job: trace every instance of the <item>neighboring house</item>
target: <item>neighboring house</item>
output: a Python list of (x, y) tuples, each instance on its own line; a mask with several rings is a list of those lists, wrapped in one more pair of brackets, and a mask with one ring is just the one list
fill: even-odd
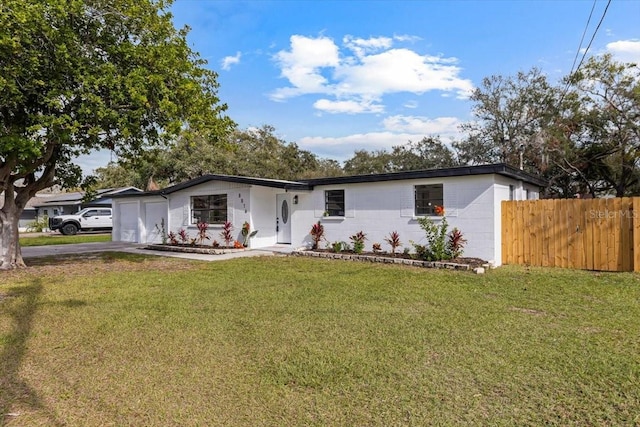
[[(111, 195), (118, 194), (140, 193), (143, 191), (135, 187), (124, 187), (120, 188), (101, 189), (96, 191), (96, 198), (88, 202), (83, 202), (84, 192), (55, 193), (45, 192), (40, 192), (34, 197), (29, 200), (19, 219), (19, 230), (25, 231), (29, 225), (39, 218), (75, 213), (85, 207), (111, 207), (112, 202)], [(4, 205), (4, 194), (0, 194), (0, 208)]]
[(122, 194), (113, 196), (113, 240), (146, 243), (160, 243), (162, 224), (166, 233), (185, 229), (193, 238), (197, 233), (197, 221), (209, 222), (209, 237), (220, 242), (219, 231), (226, 220), (234, 225), (234, 236), (241, 241), (240, 231), (245, 220), (259, 233), (249, 242), (252, 249), (287, 243), (295, 247), (311, 247), (309, 232), (313, 224), (319, 221), (324, 224), (326, 240), (350, 242), (348, 237), (362, 230), (367, 236), (366, 248), (377, 242), (387, 249), (384, 239), (393, 231), (398, 231), (404, 247), (412, 248), (409, 242), (424, 243), (425, 235), (416, 218), (427, 215), (437, 221), (442, 219), (434, 213), (435, 206), (444, 206), (446, 216), (451, 228), (458, 227), (468, 242), (463, 256), (481, 258), (499, 264), (501, 260), (501, 200), (537, 199), (544, 180), (504, 164), (487, 165), (428, 170), (289, 181), (222, 175), (206, 175), (165, 189), (135, 194)]
[(143, 191), (135, 187), (121, 187), (117, 188), (100, 189), (95, 191), (96, 195), (94, 199), (89, 201), (83, 201), (85, 192), (74, 192), (51, 194), (44, 195), (38, 194), (35, 201), (31, 204), (36, 211), (36, 216), (40, 218), (45, 216), (50, 217), (61, 215), (73, 214), (86, 207), (111, 207), (112, 203), (112, 196), (118, 194), (137, 194)]

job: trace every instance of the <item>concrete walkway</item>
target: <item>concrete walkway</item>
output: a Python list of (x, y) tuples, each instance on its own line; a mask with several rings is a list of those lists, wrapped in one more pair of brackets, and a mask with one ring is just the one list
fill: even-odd
[(143, 249), (148, 245), (124, 242), (95, 242), (91, 243), (85, 243), (41, 246), (25, 247), (22, 248), (22, 255), (24, 259), (31, 258), (75, 254), (80, 254), (111, 251), (160, 256), (207, 261), (219, 261), (244, 257), (267, 256), (290, 254), (294, 249), (291, 245), (277, 245), (264, 248), (248, 250), (218, 255), (187, 253), (183, 253), (164, 251), (158, 251)]

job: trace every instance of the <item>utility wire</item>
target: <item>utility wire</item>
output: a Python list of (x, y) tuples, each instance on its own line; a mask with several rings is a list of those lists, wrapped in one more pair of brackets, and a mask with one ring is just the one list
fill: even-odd
[(576, 51), (576, 54), (573, 61), (570, 71), (568, 75), (572, 74), (580, 52), (586, 34), (597, 2), (597, 0), (594, 0), (592, 6), (590, 13), (583, 32), (578, 48)]
[(570, 72), (567, 78), (567, 82), (559, 100), (558, 104), (562, 103), (563, 100), (566, 95), (571, 84), (571, 76), (576, 73), (577, 73), (583, 63), (599, 29), (600, 29), (612, 0), (608, 0), (602, 15), (581, 58), (580, 61), (574, 71), (573, 67), (578, 56), (581, 48), (585, 33), (591, 19), (595, 5), (597, 0), (594, 0), (594, 2), (581, 40), (580, 45), (577, 52)]

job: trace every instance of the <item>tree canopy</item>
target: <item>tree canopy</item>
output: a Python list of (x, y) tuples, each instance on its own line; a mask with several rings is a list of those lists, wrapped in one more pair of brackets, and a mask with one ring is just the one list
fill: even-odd
[(171, 2), (160, 0), (4, 0), (0, 5), (0, 92), (0, 190), (4, 192), (4, 205), (0, 211), (1, 245), (0, 269), (23, 265), (17, 239), (17, 221), (26, 203), (38, 191), (55, 183), (76, 185), (81, 175), (79, 167), (73, 163), (76, 157), (96, 149), (110, 149), (120, 158), (126, 159), (171, 140), (186, 130), (196, 131), (212, 142), (222, 141), (235, 124), (223, 114), (227, 108), (217, 97), (217, 74), (204, 67), (205, 61), (189, 48), (186, 39), (188, 29), (175, 29), (167, 9)]

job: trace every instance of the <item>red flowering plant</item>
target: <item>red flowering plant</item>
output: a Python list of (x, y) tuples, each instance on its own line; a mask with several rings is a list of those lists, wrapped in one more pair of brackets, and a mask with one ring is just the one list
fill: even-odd
[(445, 211), (444, 206), (438, 205), (437, 204), (434, 208), (434, 211), (435, 215), (439, 216), (443, 216), (445, 213)]
[(234, 248), (237, 249), (243, 249), (245, 246), (237, 240), (235, 240), (234, 243)]

